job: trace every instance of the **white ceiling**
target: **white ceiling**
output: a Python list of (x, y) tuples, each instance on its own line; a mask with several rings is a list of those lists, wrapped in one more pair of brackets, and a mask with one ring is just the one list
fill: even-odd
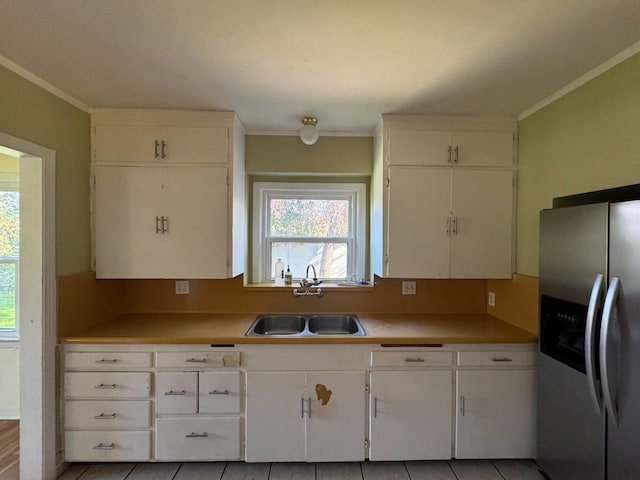
[(0, 0), (0, 55), (90, 107), (186, 108), (236, 111), (249, 132), (296, 130), (305, 114), (314, 114), (323, 131), (370, 132), (382, 113), (518, 114), (640, 40), (640, 1), (634, 0)]

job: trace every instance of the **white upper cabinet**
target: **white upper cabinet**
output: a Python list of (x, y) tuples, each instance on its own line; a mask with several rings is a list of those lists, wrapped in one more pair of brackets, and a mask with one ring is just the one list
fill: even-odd
[(513, 162), (513, 132), (471, 131), (453, 131), (393, 129), (388, 131), (388, 165), (477, 166), (487, 166), (510, 167)]
[(513, 213), (514, 184), (513, 145), (515, 122), (509, 120), (385, 115), (376, 132), (374, 146), (374, 167), (372, 185), (372, 270), (376, 275), (399, 278), (509, 278), (512, 273)]
[(92, 116), (94, 161), (93, 200), (94, 252), (97, 278), (227, 278), (244, 272), (244, 257), (246, 205), (244, 199), (244, 131), (232, 112), (201, 112), (154, 110), (99, 109)]

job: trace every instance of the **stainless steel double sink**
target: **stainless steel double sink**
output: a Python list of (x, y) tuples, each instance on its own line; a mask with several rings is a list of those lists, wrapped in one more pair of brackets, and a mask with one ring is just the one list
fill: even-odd
[(354, 315), (330, 314), (305, 315), (291, 314), (283, 314), (273, 315), (266, 314), (258, 316), (244, 336), (282, 337), (325, 336), (345, 335), (350, 336), (365, 336), (366, 334), (358, 318)]

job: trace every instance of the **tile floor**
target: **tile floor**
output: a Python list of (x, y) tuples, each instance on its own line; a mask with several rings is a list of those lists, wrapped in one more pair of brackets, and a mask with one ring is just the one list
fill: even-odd
[(534, 463), (528, 460), (453, 460), (449, 461), (384, 462), (338, 463), (267, 463), (249, 464), (240, 462), (190, 463), (158, 463), (72, 464), (59, 478), (59, 480), (543, 480)]

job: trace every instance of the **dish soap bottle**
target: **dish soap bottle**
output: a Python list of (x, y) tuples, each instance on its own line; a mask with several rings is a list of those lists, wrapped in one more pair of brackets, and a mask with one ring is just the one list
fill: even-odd
[(286, 286), (288, 286), (292, 285), (292, 274), (290, 270), (290, 266), (288, 264), (286, 272), (284, 276), (285, 281), (284, 282)]
[(277, 261), (275, 264), (275, 269), (274, 273), (275, 283), (276, 286), (280, 286), (284, 285), (284, 262), (279, 257)]

